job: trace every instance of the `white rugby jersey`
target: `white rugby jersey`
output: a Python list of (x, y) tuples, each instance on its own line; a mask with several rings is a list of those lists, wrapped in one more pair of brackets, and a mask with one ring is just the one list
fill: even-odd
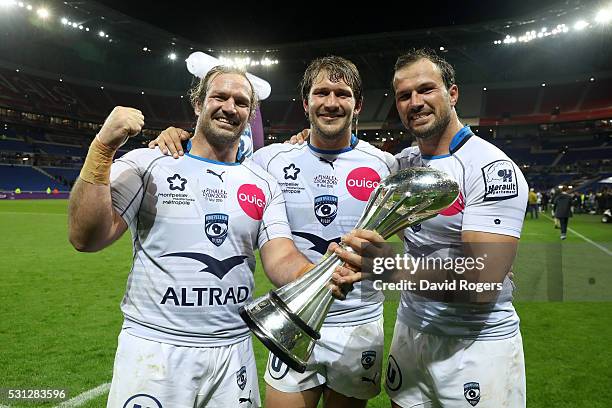
[[(430, 167), (444, 171), (458, 182), (461, 192), (455, 203), (434, 218), (406, 229), (404, 243), (407, 252), (423, 256), (434, 253), (443, 257), (460, 257), (461, 232), (465, 230), (485, 232), (520, 237), (526, 207), (528, 190), (527, 182), (517, 165), (497, 147), (473, 134), (466, 125), (453, 137), (448, 154), (436, 156), (421, 155), (418, 147), (409, 147), (397, 155), (401, 168), (412, 167)], [(503, 284), (503, 289), (495, 304), (483, 305), (453, 304), (432, 301), (409, 292), (403, 292), (398, 312), (398, 318), (411, 327), (434, 334), (458, 336), (475, 339), (500, 339), (513, 336), (519, 328), (519, 319), (512, 304), (512, 283), (507, 277)], [(449, 245), (457, 245), (453, 250)]]
[[(284, 144), (274, 144), (260, 149), (254, 153), (253, 159), (277, 180), (285, 197), (287, 213), (295, 244), (313, 263), (317, 263), (331, 242), (339, 242), (342, 235), (351, 231), (355, 227), (371, 193), (381, 180), (397, 169), (397, 162), (391, 154), (383, 152), (368, 143), (352, 137), (351, 146), (341, 150), (320, 150), (309, 144), (296, 145)], [(382, 313), (383, 294), (370, 289), (362, 295), (362, 283), (357, 283), (344, 301), (334, 301), (324, 324), (329, 325), (347, 324), (352, 325), (377, 319)]]
[(132, 335), (176, 345), (197, 346), (219, 346), (239, 342), (250, 334), (238, 313), (239, 307), (251, 300), (254, 284), (255, 257), (253, 251), (271, 239), (281, 237), (291, 238), (282, 193), (276, 181), (249, 159), (241, 163), (223, 163), (188, 154), (177, 159), (161, 154), (159, 150), (145, 149), (131, 151), (113, 163), (111, 174), (111, 189), (113, 205), (129, 226), (133, 241), (134, 261), (121, 307), (125, 317), (124, 325)]

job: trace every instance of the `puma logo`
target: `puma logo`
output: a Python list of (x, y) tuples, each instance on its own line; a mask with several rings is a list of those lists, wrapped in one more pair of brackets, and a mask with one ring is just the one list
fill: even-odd
[(248, 402), (251, 404), (253, 403), (250, 397), (251, 397), (251, 390), (249, 390), (249, 394), (248, 398), (239, 398), (239, 404), (243, 403)]
[(222, 176), (226, 172), (224, 171), (219, 174), (210, 169), (207, 169), (206, 172), (207, 174), (211, 174), (217, 177), (223, 182)]

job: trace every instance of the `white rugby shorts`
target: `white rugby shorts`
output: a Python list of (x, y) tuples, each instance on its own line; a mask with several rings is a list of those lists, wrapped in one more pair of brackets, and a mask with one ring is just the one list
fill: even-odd
[(113, 378), (106, 408), (133, 408), (142, 407), (155, 408), (234, 407), (247, 408), (260, 406), (260, 399), (256, 366), (250, 337), (231, 345), (216, 347), (187, 347), (171, 345), (134, 336), (122, 330), (119, 337), (113, 372)]
[(365, 400), (372, 398), (380, 393), (382, 363), (384, 344), (383, 317), (365, 324), (350, 326), (324, 326), (320, 331), (321, 339), (317, 341), (305, 372), (301, 374), (291, 369), (270, 352), (264, 377), (267, 384), (279, 391), (291, 393), (304, 391), (325, 384), (325, 386), (345, 396)]
[(453, 408), (460, 407), (495, 408), (521, 408), (526, 406), (526, 394), (525, 371), (521, 332), (510, 338), (499, 340), (486, 340), (478, 341), (446, 336), (439, 336), (425, 333), (407, 326), (398, 320), (395, 326), (386, 375), (385, 388), (392, 401), (403, 408)]

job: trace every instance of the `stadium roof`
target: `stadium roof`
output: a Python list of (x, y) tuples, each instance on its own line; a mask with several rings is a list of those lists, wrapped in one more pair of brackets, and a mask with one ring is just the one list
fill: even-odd
[(411, 31), (425, 29), (487, 23), (498, 20), (508, 23), (520, 23), (552, 10), (558, 12), (594, 2), (577, 0), (499, 0), (494, 4), (477, 0), (421, 2), (405, 2), (392, 6), (385, 3), (367, 2), (355, 7), (356, 2), (330, 2), (302, 1), (299, 5), (289, 0), (284, 5), (275, 7), (264, 7), (253, 2), (233, 2), (229, 3), (181, 0), (169, 2), (156, 2), (137, 0), (97, 0), (102, 4), (135, 19), (140, 20), (195, 42), (208, 46), (240, 47), (247, 46), (277, 46), (290, 43), (314, 41), (361, 35)]
[[(171, 2), (100, 0), (45, 0), (54, 15), (45, 24), (33, 17), (27, 22), (18, 10), (0, 12), (0, 33), (6, 41), (0, 42), (0, 60), (15, 68), (32, 68), (58, 74), (96, 81), (178, 91), (186, 89), (191, 79), (182, 60), (197, 49), (218, 57), (225, 52), (252, 52), (245, 56), (271, 56), (281, 62), (273, 67), (254, 66), (249, 71), (271, 82), (276, 95), (296, 95), (295, 87), (307, 63), (315, 57), (334, 54), (349, 58), (357, 64), (369, 89), (388, 89), (393, 63), (399, 54), (412, 47), (429, 46), (440, 50), (456, 68), (458, 82), (484, 85), (503, 82), (542, 81), (546, 79), (575, 80), (612, 73), (610, 26), (595, 26), (584, 35), (573, 30), (567, 35), (526, 44), (493, 45), (508, 35), (519, 35), (527, 30), (553, 29), (558, 22), (572, 24), (580, 15), (591, 16), (604, 3), (592, 0), (499, 0), (494, 3), (477, 0), (442, 2), (404, 3), (399, 10), (386, 5), (356, 7), (351, 3), (305, 2), (273, 8), (257, 6), (253, 1), (248, 3), (175, 0)], [(108, 38), (98, 38), (98, 30), (104, 31)], [(175, 61), (167, 59), (173, 53)]]

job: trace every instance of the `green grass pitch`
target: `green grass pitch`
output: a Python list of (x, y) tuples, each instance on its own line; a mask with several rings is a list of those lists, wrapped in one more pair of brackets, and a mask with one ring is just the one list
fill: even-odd
[[(127, 235), (108, 249), (96, 254), (81, 254), (72, 249), (67, 240), (67, 202), (62, 200), (26, 201), (0, 201), (0, 388), (67, 388), (72, 397), (110, 381), (116, 342), (122, 319), (119, 307), (131, 261), (131, 244)], [(517, 287), (515, 304), (520, 315), (526, 360), (528, 404), (530, 408), (569, 407), (611, 407), (609, 392), (612, 381), (612, 225), (602, 225), (597, 216), (579, 215), (571, 219), (569, 227), (592, 241), (588, 243), (571, 231), (564, 242), (559, 241), (559, 231), (553, 229), (551, 220), (542, 216), (537, 220), (526, 219), (516, 264), (514, 268)], [(390, 299), (385, 305), (385, 325), (387, 350), (391, 339), (397, 303)], [(267, 352), (261, 344), (254, 341), (260, 376), (265, 368)], [(271, 287), (259, 267), (256, 273), (257, 295), (262, 294)], [(58, 405), (50, 403), (17, 403), (0, 400), (0, 405), (17, 407)], [(389, 400), (383, 393), (369, 403), (369, 407), (389, 407)], [(105, 407), (106, 394), (84, 403), (83, 407)], [(263, 397), (264, 381), (260, 379)]]

